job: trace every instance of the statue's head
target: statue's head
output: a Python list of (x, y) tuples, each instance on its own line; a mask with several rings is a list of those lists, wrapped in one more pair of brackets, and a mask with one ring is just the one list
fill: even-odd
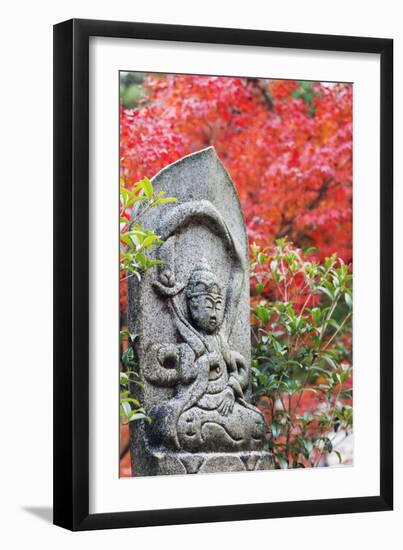
[(212, 271), (206, 260), (202, 260), (195, 268), (189, 278), (186, 290), (187, 301), (190, 315), (195, 326), (209, 334), (214, 333), (222, 325), (224, 314), (224, 297), (222, 288), (216, 276)]

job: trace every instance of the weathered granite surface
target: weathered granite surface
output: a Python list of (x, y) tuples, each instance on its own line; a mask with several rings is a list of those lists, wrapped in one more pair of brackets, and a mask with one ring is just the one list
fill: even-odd
[(273, 467), (272, 455), (264, 450), (265, 426), (263, 416), (250, 402), (250, 351), (248, 246), (241, 206), (231, 179), (211, 147), (185, 157), (161, 171), (153, 180), (154, 189), (176, 197), (178, 202), (148, 210), (140, 220), (144, 227), (155, 231), (164, 241), (154, 255), (165, 262), (156, 270), (146, 273), (140, 283), (133, 276), (129, 285), (129, 329), (138, 335), (135, 352), (144, 384), (142, 399), (153, 423), (131, 422), (132, 469), (138, 475), (180, 474), (269, 469)]

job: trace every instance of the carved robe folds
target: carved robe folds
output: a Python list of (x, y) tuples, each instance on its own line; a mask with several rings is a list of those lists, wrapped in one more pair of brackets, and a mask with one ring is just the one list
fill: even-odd
[[(177, 390), (175, 396), (163, 404), (154, 406), (150, 412), (153, 421), (147, 431), (151, 445), (194, 452), (201, 451), (221, 451), (254, 450), (261, 448), (265, 430), (263, 418), (259, 411), (245, 401), (243, 392), (248, 388), (248, 373), (243, 359), (238, 353), (227, 350), (225, 358), (223, 354), (224, 346), (219, 335), (209, 341), (209, 348), (215, 351), (207, 351), (198, 359), (188, 344), (180, 344), (174, 348), (156, 345), (150, 349), (144, 374), (147, 380), (155, 384), (174, 384)], [(161, 369), (169, 371), (170, 378)], [(168, 370), (164, 366), (164, 361), (168, 362)], [(228, 394), (228, 407), (225, 402)]]

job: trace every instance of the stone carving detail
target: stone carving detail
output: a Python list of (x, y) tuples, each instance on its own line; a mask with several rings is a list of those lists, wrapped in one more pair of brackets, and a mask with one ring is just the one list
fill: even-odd
[(249, 402), (250, 370), (248, 260), (246, 234), (238, 197), (229, 177), (212, 147), (184, 158), (163, 170), (153, 180), (154, 187), (178, 198), (178, 203), (149, 211), (143, 222), (145, 226), (156, 231), (164, 241), (156, 253), (157, 259), (164, 260), (157, 273), (147, 274), (140, 283), (132, 281), (129, 288), (129, 321), (131, 330), (138, 334), (137, 356), (144, 385), (144, 403), (152, 420), (151, 424), (131, 423), (132, 461), (134, 472), (141, 475), (189, 473), (267, 469), (272, 468), (271, 454), (262, 450), (265, 437), (265, 424), (261, 412)]
[[(202, 260), (193, 270), (185, 287), (181, 284), (176, 284), (173, 273), (173, 262), (162, 270), (160, 280), (166, 281), (167, 286), (160, 282), (155, 282), (155, 288), (168, 302), (173, 321), (184, 343), (177, 344), (154, 343), (146, 353), (143, 375), (151, 384), (175, 387), (175, 395), (167, 401), (152, 408), (150, 412), (153, 421), (148, 430), (149, 440), (152, 446), (191, 451), (219, 451), (254, 450), (261, 447), (264, 436), (264, 420), (260, 412), (245, 400), (244, 394), (249, 382), (249, 370), (241, 354), (229, 348), (224, 326), (226, 307), (225, 291), (206, 261)], [(185, 292), (188, 312), (186, 316), (175, 299), (178, 292)]]

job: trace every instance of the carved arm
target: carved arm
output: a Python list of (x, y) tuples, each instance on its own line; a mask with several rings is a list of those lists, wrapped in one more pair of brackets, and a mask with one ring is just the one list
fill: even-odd
[(247, 366), (246, 362), (243, 356), (239, 353), (235, 351), (231, 350), (230, 354), (231, 362), (230, 375), (228, 385), (230, 385), (234, 391), (235, 395), (243, 398), (243, 391), (248, 387), (249, 381), (249, 370)]

